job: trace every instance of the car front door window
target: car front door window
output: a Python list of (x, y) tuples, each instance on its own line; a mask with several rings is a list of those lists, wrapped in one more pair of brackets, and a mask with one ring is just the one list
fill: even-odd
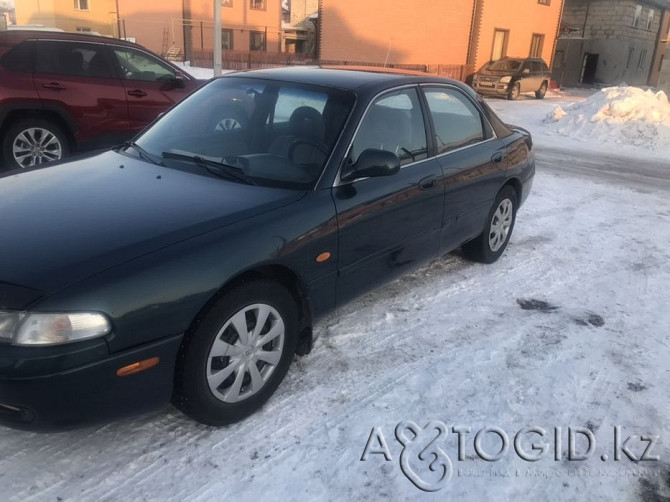
[(172, 69), (150, 56), (134, 49), (126, 48), (114, 48), (113, 52), (121, 69), (122, 75), (126, 80), (135, 80), (153, 82), (168, 82), (177, 78), (175, 73)]
[(360, 125), (357, 135), (352, 145), (348, 159), (349, 164), (355, 164), (360, 154), (367, 149), (380, 149), (394, 153), (400, 160), (402, 165), (425, 159), (428, 154), (426, 135), (424, 123), (418, 95), (414, 88), (399, 90), (381, 97), (372, 103)]

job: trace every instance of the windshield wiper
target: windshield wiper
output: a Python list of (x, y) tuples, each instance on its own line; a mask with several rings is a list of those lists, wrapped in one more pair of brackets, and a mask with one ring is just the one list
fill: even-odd
[(156, 165), (165, 165), (161, 161), (157, 159), (134, 141), (127, 141), (122, 144), (120, 148), (124, 148), (125, 149), (129, 148), (133, 148), (143, 160), (146, 160)]
[(197, 155), (192, 155), (169, 152), (162, 152), (161, 157), (164, 158), (191, 162), (198, 166), (203, 167), (209, 172), (220, 177), (241, 182), (250, 185), (258, 185), (252, 179), (243, 173), (241, 169), (232, 165), (221, 162), (210, 160)]

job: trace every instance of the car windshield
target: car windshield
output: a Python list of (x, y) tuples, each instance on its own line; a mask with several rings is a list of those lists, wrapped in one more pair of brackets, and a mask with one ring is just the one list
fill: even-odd
[(237, 182), (294, 189), (309, 189), (318, 180), (351, 110), (355, 99), (351, 93), (329, 88), (272, 80), (230, 76), (214, 80), (172, 109), (152, 127), (142, 134), (134, 144), (148, 157), (169, 167), (196, 170), (202, 174), (215, 175)]
[(512, 60), (499, 60), (489, 65), (488, 70), (496, 72), (515, 72), (519, 70), (522, 65), (522, 61)]

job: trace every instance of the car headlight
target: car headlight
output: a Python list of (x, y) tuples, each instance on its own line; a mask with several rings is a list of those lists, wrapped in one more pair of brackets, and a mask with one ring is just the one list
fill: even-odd
[(103, 336), (111, 332), (111, 325), (104, 315), (97, 313), (40, 313), (0, 311), (0, 339), (8, 340), (15, 345), (24, 345), (26, 346), (63, 344)]
[(511, 76), (504, 76), (506, 77), (502, 77), (499, 82), (503, 84), (506, 84), (511, 82)]

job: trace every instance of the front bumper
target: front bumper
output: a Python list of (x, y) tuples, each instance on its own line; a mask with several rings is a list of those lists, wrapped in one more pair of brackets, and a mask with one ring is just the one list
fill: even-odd
[(472, 86), (474, 90), (480, 94), (487, 95), (506, 96), (510, 89), (510, 84), (491, 83), (473, 82)]
[[(41, 348), (31, 347), (0, 346), (0, 423), (15, 428), (34, 430), (57, 430), (88, 422), (100, 421), (154, 408), (171, 400), (175, 362), (183, 335), (177, 335), (116, 354), (109, 354), (104, 340), (100, 339), (68, 345)], [(145, 371), (131, 375), (120, 377), (115, 374), (119, 368), (153, 357), (160, 357), (160, 363)]]

